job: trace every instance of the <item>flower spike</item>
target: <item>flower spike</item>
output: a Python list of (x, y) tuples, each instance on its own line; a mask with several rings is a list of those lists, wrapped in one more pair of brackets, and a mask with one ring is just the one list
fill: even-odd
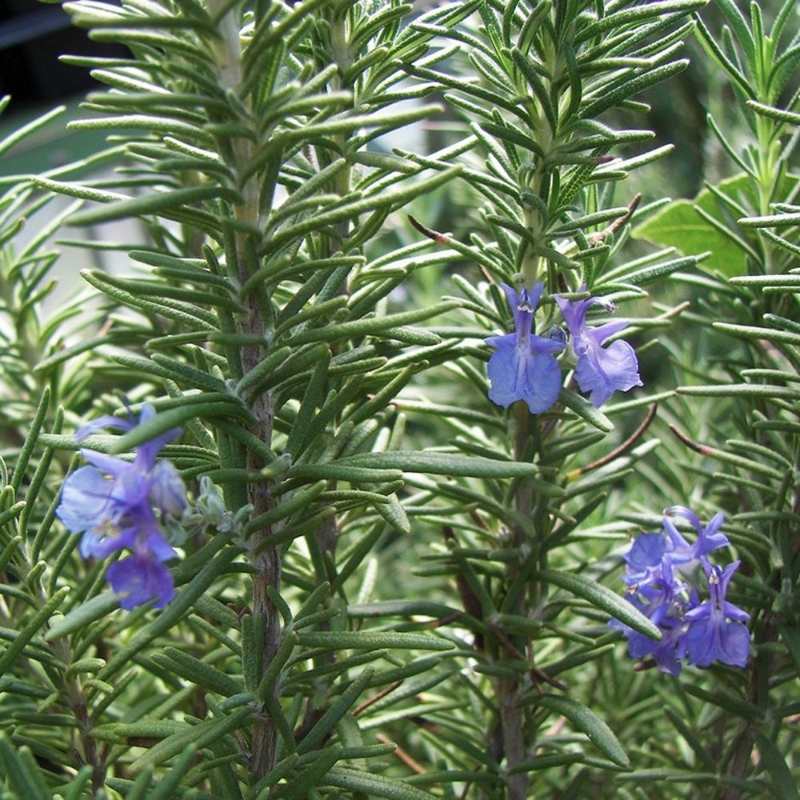
[[(705, 527), (693, 512), (683, 506), (672, 506), (664, 511), (662, 532), (638, 534), (625, 556), (626, 572), (622, 579), (627, 586), (627, 600), (657, 626), (662, 634), (661, 641), (655, 641), (614, 619), (608, 625), (626, 633), (630, 657), (637, 659), (651, 657), (661, 671), (676, 675), (681, 671), (681, 660), (686, 658), (691, 666), (707, 667), (716, 661), (730, 666), (747, 667), (751, 637), (745, 623), (750, 618), (747, 613), (726, 600), (727, 587), (740, 562), (736, 561), (723, 569), (709, 561), (709, 553), (729, 545), (727, 537), (719, 531), (725, 518), (717, 513)], [(676, 516), (688, 519), (698, 536), (693, 544), (685, 539), (672, 522)], [(708, 599), (701, 603), (699, 590), (707, 591)], [(702, 580), (704, 574), (706, 586), (697, 586)]]

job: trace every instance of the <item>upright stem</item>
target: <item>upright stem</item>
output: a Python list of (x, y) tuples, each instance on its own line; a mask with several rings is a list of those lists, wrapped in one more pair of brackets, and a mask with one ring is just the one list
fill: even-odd
[[(270, 598), (270, 591), (279, 592), (281, 587), (281, 563), (279, 553), (273, 546), (261, 550), (260, 545), (272, 533), (270, 528), (254, 531), (250, 539), (251, 563), (254, 568), (252, 607), (256, 632), (255, 641), (260, 650), (256, 655), (259, 674), (263, 674), (275, 658), (282, 640), (281, 616)], [(253, 174), (239, 186), (243, 201), (233, 208), (236, 220), (245, 224), (246, 228), (237, 228), (227, 249), (228, 269), (235, 271), (240, 285), (245, 285), (258, 266), (259, 241), (256, 234), (243, 231), (262, 231), (266, 221), (260, 217), (259, 174)], [(239, 5), (217, 0), (207, 0), (209, 11), (216, 21), (220, 37), (215, 48), (220, 81), (227, 91), (239, 92), (242, 75), (242, 54), (240, 42)], [(266, 776), (275, 766), (277, 730), (275, 723), (264, 707), (255, 725), (251, 747), (251, 770), (259, 778)], [(263, 287), (257, 287), (241, 298), (248, 312), (240, 318), (240, 332), (261, 338), (271, 322), (267, 317), (269, 302)], [(272, 441), (275, 412), (274, 398), (269, 390), (248, 398), (254, 422), (249, 433), (269, 447)], [(242, 137), (231, 140), (229, 154), (236, 177), (246, 174), (256, 154), (256, 147), (251, 139)], [(273, 508), (272, 484), (255, 482), (247, 485), (247, 502), (252, 506), (254, 518)], [(261, 344), (243, 345), (240, 353), (242, 373), (245, 375), (259, 365), (264, 355)], [(263, 456), (248, 448), (244, 467), (257, 472), (266, 465)], [(278, 681), (265, 690), (271, 693), (276, 705), (278, 697)], [(246, 107), (249, 99), (240, 96), (241, 103)], [(250, 120), (241, 120), (246, 126)]]
[[(503, 747), (507, 771), (523, 763), (527, 757), (527, 753), (523, 715), (519, 705), (520, 683), (518, 678), (502, 678), (498, 680), (497, 692), (498, 696)], [(521, 460), (525, 457), (529, 431), (530, 415), (524, 403), (518, 401), (512, 409), (514, 448), (515, 460)], [(531, 780), (526, 772), (507, 775), (508, 800), (527, 800)], [(532, 506), (532, 497), (530, 488), (521, 482), (515, 498), (516, 511), (522, 516), (529, 516)], [(519, 526), (514, 526), (511, 532), (513, 548), (521, 549), (524, 543), (525, 533)], [(509, 611), (513, 614), (524, 614), (524, 593), (514, 599), (514, 606)], [(518, 566), (512, 562), (507, 569), (507, 585), (514, 585)]]
[[(281, 587), (281, 564), (279, 552), (275, 547), (268, 547), (260, 551), (260, 544), (272, 534), (270, 527), (253, 532), (249, 542), (253, 555), (250, 560), (256, 571), (253, 577), (253, 612), (258, 633), (256, 641), (263, 642), (262, 651), (257, 656), (261, 675), (269, 667), (278, 652), (283, 634), (280, 615), (268, 592), (270, 588), (277, 593)], [(259, 718), (253, 734), (251, 770), (259, 777), (265, 777), (274, 767), (276, 747), (276, 725), (266, 710)], [(259, 441), (270, 447), (272, 441), (275, 412), (274, 398), (269, 390), (250, 398), (250, 410), (255, 420), (250, 431)], [(243, 299), (248, 311), (241, 323), (241, 333), (263, 335), (268, 323), (264, 316), (264, 292), (257, 288)], [(235, 236), (235, 255), (239, 268), (239, 280), (244, 284), (257, 266), (256, 249), (249, 235), (238, 232)], [(273, 508), (272, 483), (255, 482), (247, 484), (248, 502), (252, 507), (255, 518)], [(264, 356), (261, 344), (247, 344), (241, 350), (242, 370), (245, 375), (258, 366)], [(246, 200), (237, 217), (259, 224), (257, 198), (252, 197), (255, 188), (251, 180), (244, 189)], [(248, 448), (245, 467), (250, 471), (259, 472), (266, 464), (262, 455)], [(244, 164), (251, 156), (251, 143), (240, 139), (233, 149)], [(266, 690), (271, 692), (276, 703), (278, 698), (278, 681)]]
[[(107, 765), (98, 747), (98, 742), (92, 735), (93, 724), (88, 708), (86, 695), (78, 679), (74, 676), (65, 679), (64, 690), (67, 705), (74, 715), (80, 744), (76, 753), (78, 764), (91, 766), (91, 784), (95, 792), (100, 793), (105, 785)], [(73, 657), (68, 640), (64, 638), (60, 638), (52, 642), (53, 649), (65, 665), (73, 662)]]
[[(522, 716), (518, 703), (518, 680), (500, 678), (499, 692), (500, 716), (502, 736), (507, 770), (524, 762), (526, 758), (526, 752), (522, 722)], [(527, 800), (530, 782), (528, 774), (524, 772), (507, 775), (508, 800)]]

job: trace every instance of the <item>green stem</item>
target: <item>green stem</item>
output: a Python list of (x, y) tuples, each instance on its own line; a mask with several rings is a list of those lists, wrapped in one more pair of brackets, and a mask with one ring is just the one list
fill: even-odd
[[(507, 771), (521, 764), (527, 759), (526, 734), (523, 714), (519, 705), (520, 681), (516, 678), (498, 678), (497, 692), (503, 747)], [(516, 402), (512, 409), (514, 452), (514, 459), (520, 461), (525, 458), (528, 446), (531, 416), (524, 402)], [(527, 800), (531, 780), (526, 772), (507, 775), (508, 800)], [(521, 481), (514, 500), (516, 513), (522, 518), (530, 518), (533, 502), (532, 490)], [(521, 526), (513, 525), (511, 531), (511, 548), (520, 549), (525, 543), (525, 533)], [(510, 614), (524, 614), (525, 597), (523, 588), (508, 609)], [(509, 563), (506, 573), (505, 586), (514, 586), (519, 567), (517, 563)], [(523, 652), (525, 645), (520, 641), (517, 652)], [(499, 642), (500, 650), (504, 649), (504, 644)], [(508, 657), (513, 657), (514, 653), (508, 653)]]
[[(275, 547), (260, 548), (260, 544), (273, 535), (271, 525), (253, 532), (249, 540), (251, 564), (254, 568), (252, 605), (254, 620), (259, 632), (255, 639), (262, 651), (254, 655), (262, 676), (275, 658), (282, 640), (282, 623), (280, 613), (270, 598), (270, 588), (275, 596), (281, 589), (281, 564), (279, 552)], [(239, 5), (228, 6), (221, 0), (208, 0), (209, 11), (216, 20), (220, 37), (215, 46), (220, 82), (228, 91), (236, 92), (242, 83), (242, 55), (239, 36)], [(266, 703), (256, 719), (251, 746), (251, 771), (259, 778), (265, 777), (274, 769), (277, 741), (277, 727), (266, 707), (277, 705), (279, 680), (267, 689), (274, 703)], [(260, 243), (255, 235), (238, 229), (226, 243), (227, 269), (234, 270), (242, 287), (259, 267), (257, 255)], [(271, 323), (268, 314), (269, 302), (262, 287), (257, 287), (242, 299), (248, 310), (239, 323), (239, 333), (252, 336), (252, 341), (257, 342)], [(239, 187), (244, 201), (234, 207), (235, 218), (250, 230), (263, 230), (266, 222), (259, 212), (260, 174), (254, 174)], [(251, 412), (255, 420), (249, 432), (269, 448), (273, 436), (275, 409), (273, 395), (267, 390), (249, 398)], [(229, 153), (236, 175), (246, 175), (257, 153), (253, 140), (243, 137), (232, 140)], [(272, 483), (254, 482), (247, 485), (247, 502), (252, 506), (254, 519), (273, 509)], [(260, 364), (264, 356), (262, 346), (258, 343), (243, 345), (231, 372), (246, 375)], [(249, 448), (244, 455), (245, 464), (223, 465), (241, 467), (257, 472), (266, 466), (263, 456)], [(250, 120), (242, 119), (244, 125), (251, 124)]]

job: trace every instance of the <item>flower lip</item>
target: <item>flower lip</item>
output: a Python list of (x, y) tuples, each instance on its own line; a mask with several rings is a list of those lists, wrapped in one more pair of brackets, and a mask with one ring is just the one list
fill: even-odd
[(134, 554), (111, 564), (107, 571), (107, 578), (113, 589), (120, 599), (120, 606), (127, 611), (155, 599), (154, 608), (161, 609), (175, 597), (175, 591), (169, 570), (157, 559), (145, 554)]
[(737, 559), (722, 570), (718, 565), (704, 564), (711, 598), (686, 613), (686, 619), (690, 624), (686, 633), (686, 645), (689, 663), (702, 667), (708, 667), (715, 661), (731, 666), (746, 667), (749, 656), (750, 642), (748, 629), (743, 623), (749, 619), (749, 614), (726, 600), (727, 586), (740, 563)]

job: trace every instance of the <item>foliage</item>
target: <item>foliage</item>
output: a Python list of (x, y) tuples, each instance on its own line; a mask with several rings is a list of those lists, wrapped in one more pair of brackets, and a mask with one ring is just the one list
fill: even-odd
[[(77, 0), (64, 6), (96, 40), (125, 44), (130, 57), (93, 59), (69, 55), (105, 87), (87, 97), (74, 129), (108, 132), (108, 148), (87, 161), (4, 180), (0, 199), (4, 461), (0, 463), (0, 791), (4, 797), (340, 798), (795, 797), (799, 765), (793, 688), (800, 671), (796, 260), (800, 211), (792, 169), (800, 44), (792, 0), (766, 25), (754, 2), (747, 17), (731, 0), (716, 0), (726, 25), (713, 31), (703, 0), (463, 0), (421, 11), (398, 0)], [(661, 634), (620, 581), (629, 534), (657, 529), (664, 506), (687, 506), (726, 539), (740, 564), (709, 573), (693, 619), (715, 619), (714, 602), (749, 619), (747, 667), (692, 656), (679, 677), (627, 655), (622, 628), (655, 641)], [(641, 202), (637, 173), (672, 152), (654, 143), (641, 97), (687, 66), (683, 42), (695, 33), (709, 62), (728, 76), (749, 140), (709, 123), (733, 165), (694, 202)], [(90, 231), (90, 247), (117, 248), (126, 273), (83, 271), (89, 293), (44, 312), (66, 224)], [(18, 233), (27, 218), (57, 195), (72, 198), (68, 209), (21, 248)], [(118, 246), (91, 242), (96, 227), (135, 220), (142, 241)], [(547, 403), (497, 391), (522, 378), (537, 386), (547, 350)], [(48, 114), (0, 143), (2, 153), (50, 121)]]

